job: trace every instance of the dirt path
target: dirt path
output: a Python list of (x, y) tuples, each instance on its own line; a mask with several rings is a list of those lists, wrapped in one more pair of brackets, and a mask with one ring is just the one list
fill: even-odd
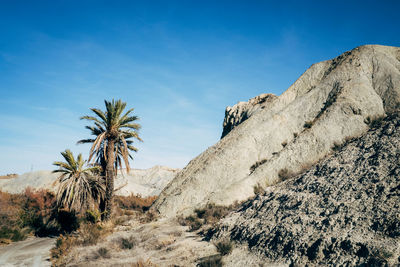
[(25, 266), (34, 267), (51, 266), (49, 259), (50, 255), (50, 250), (54, 244), (55, 240), (54, 238), (39, 238), (33, 237), (23, 241), (17, 242), (11, 244), (6, 246), (0, 247), (0, 266), (8, 267), (15, 266)]

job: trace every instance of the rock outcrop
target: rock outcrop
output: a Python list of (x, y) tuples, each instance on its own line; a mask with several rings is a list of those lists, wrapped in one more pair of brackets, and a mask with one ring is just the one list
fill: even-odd
[[(174, 177), (179, 170), (163, 166), (155, 166), (148, 169), (132, 169), (129, 174), (119, 172), (115, 181), (116, 194), (126, 196), (132, 194), (139, 194), (144, 197), (149, 196), (158, 195), (161, 191)], [(28, 187), (35, 189), (48, 189), (55, 192), (58, 187), (58, 178), (59, 174), (48, 171), (36, 171), (27, 173), (8, 179), (0, 179), (0, 190), (11, 193), (19, 193), (24, 191)]]
[(334, 59), (314, 64), (291, 86), (280, 96), (271, 98), (264, 109), (260, 108), (243, 122), (240, 113), (237, 119), (226, 119), (233, 122), (241, 120), (240, 124), (234, 123), (235, 127), (216, 144), (191, 161), (172, 181), (161, 193), (154, 206), (163, 216), (170, 217), (178, 213), (189, 214), (195, 208), (210, 202), (225, 205), (247, 199), (253, 195), (253, 187), (259, 183), (263, 186), (272, 185), (280, 181), (280, 172), (296, 173), (324, 158), (330, 152), (333, 145), (343, 143), (347, 138), (360, 136), (368, 130), (370, 121), (398, 108), (400, 101), (400, 48), (371, 45), (356, 48)]
[(240, 102), (235, 105), (231, 107), (227, 107), (225, 111), (225, 115), (223, 125), (223, 130), (221, 138), (225, 136), (235, 127), (247, 119), (251, 116), (258, 111), (267, 107), (269, 103), (273, 101), (277, 97), (272, 94), (262, 94), (253, 98), (252, 98), (247, 102)]
[[(327, 157), (304, 173), (281, 183), (267, 188), (265, 193), (245, 202), (238, 210), (224, 219), (213, 234), (214, 238), (229, 238), (249, 247), (252, 254), (262, 258), (271, 264), (285, 264), (293, 266), (398, 266), (400, 262), (400, 218), (399, 214), (400, 202), (400, 117), (397, 115), (384, 121), (380, 127), (371, 130), (360, 138), (352, 140), (343, 147), (336, 147), (336, 152)], [(231, 259), (233, 263), (238, 259)], [(233, 257), (241, 257), (240, 254)]]

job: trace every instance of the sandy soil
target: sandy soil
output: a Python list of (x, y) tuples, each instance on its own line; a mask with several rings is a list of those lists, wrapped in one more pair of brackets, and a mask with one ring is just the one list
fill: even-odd
[(6, 246), (0, 247), (0, 266), (7, 267), (22, 266), (37, 267), (48, 266), (52, 266), (49, 260), (50, 256), (50, 249), (53, 247), (55, 240), (54, 238), (41, 238), (33, 237), (20, 242), (16, 242)]

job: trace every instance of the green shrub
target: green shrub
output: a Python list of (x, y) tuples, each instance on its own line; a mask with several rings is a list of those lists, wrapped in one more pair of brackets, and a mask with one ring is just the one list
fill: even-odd
[(86, 222), (88, 222), (93, 224), (99, 222), (101, 218), (101, 213), (97, 210), (87, 210), (85, 214), (85, 218)]

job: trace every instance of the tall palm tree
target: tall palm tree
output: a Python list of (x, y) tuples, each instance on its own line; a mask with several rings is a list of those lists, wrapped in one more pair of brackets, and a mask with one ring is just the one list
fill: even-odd
[(59, 177), (60, 185), (57, 194), (57, 206), (68, 208), (69, 210), (79, 212), (89, 207), (90, 203), (98, 202), (104, 197), (105, 189), (104, 183), (99, 178), (97, 174), (101, 169), (98, 167), (92, 167), (84, 168), (86, 161), (82, 159), (82, 155), (80, 153), (75, 160), (72, 152), (68, 149), (61, 153), (66, 162), (54, 162), (53, 165), (60, 167), (52, 172), (55, 173), (62, 173)]
[(114, 101), (109, 101), (105, 100), (106, 111), (104, 112), (95, 108), (91, 108), (92, 112), (97, 116), (84, 116), (80, 118), (94, 122), (94, 126), (85, 127), (90, 130), (95, 137), (94, 139), (83, 139), (77, 143), (93, 143), (89, 155), (89, 163), (93, 158), (97, 157), (97, 161), (103, 168), (103, 173), (105, 177), (106, 186), (105, 201), (105, 208), (104, 219), (109, 219), (111, 214), (112, 202), (114, 187), (114, 179), (118, 168), (122, 168), (122, 159), (129, 174), (130, 169), (129, 160), (130, 155), (128, 151), (138, 151), (132, 145), (133, 141), (128, 139), (134, 138), (141, 141), (138, 132), (141, 126), (134, 122), (140, 119), (132, 114), (134, 108), (130, 109), (123, 114), (126, 104), (120, 100)]

